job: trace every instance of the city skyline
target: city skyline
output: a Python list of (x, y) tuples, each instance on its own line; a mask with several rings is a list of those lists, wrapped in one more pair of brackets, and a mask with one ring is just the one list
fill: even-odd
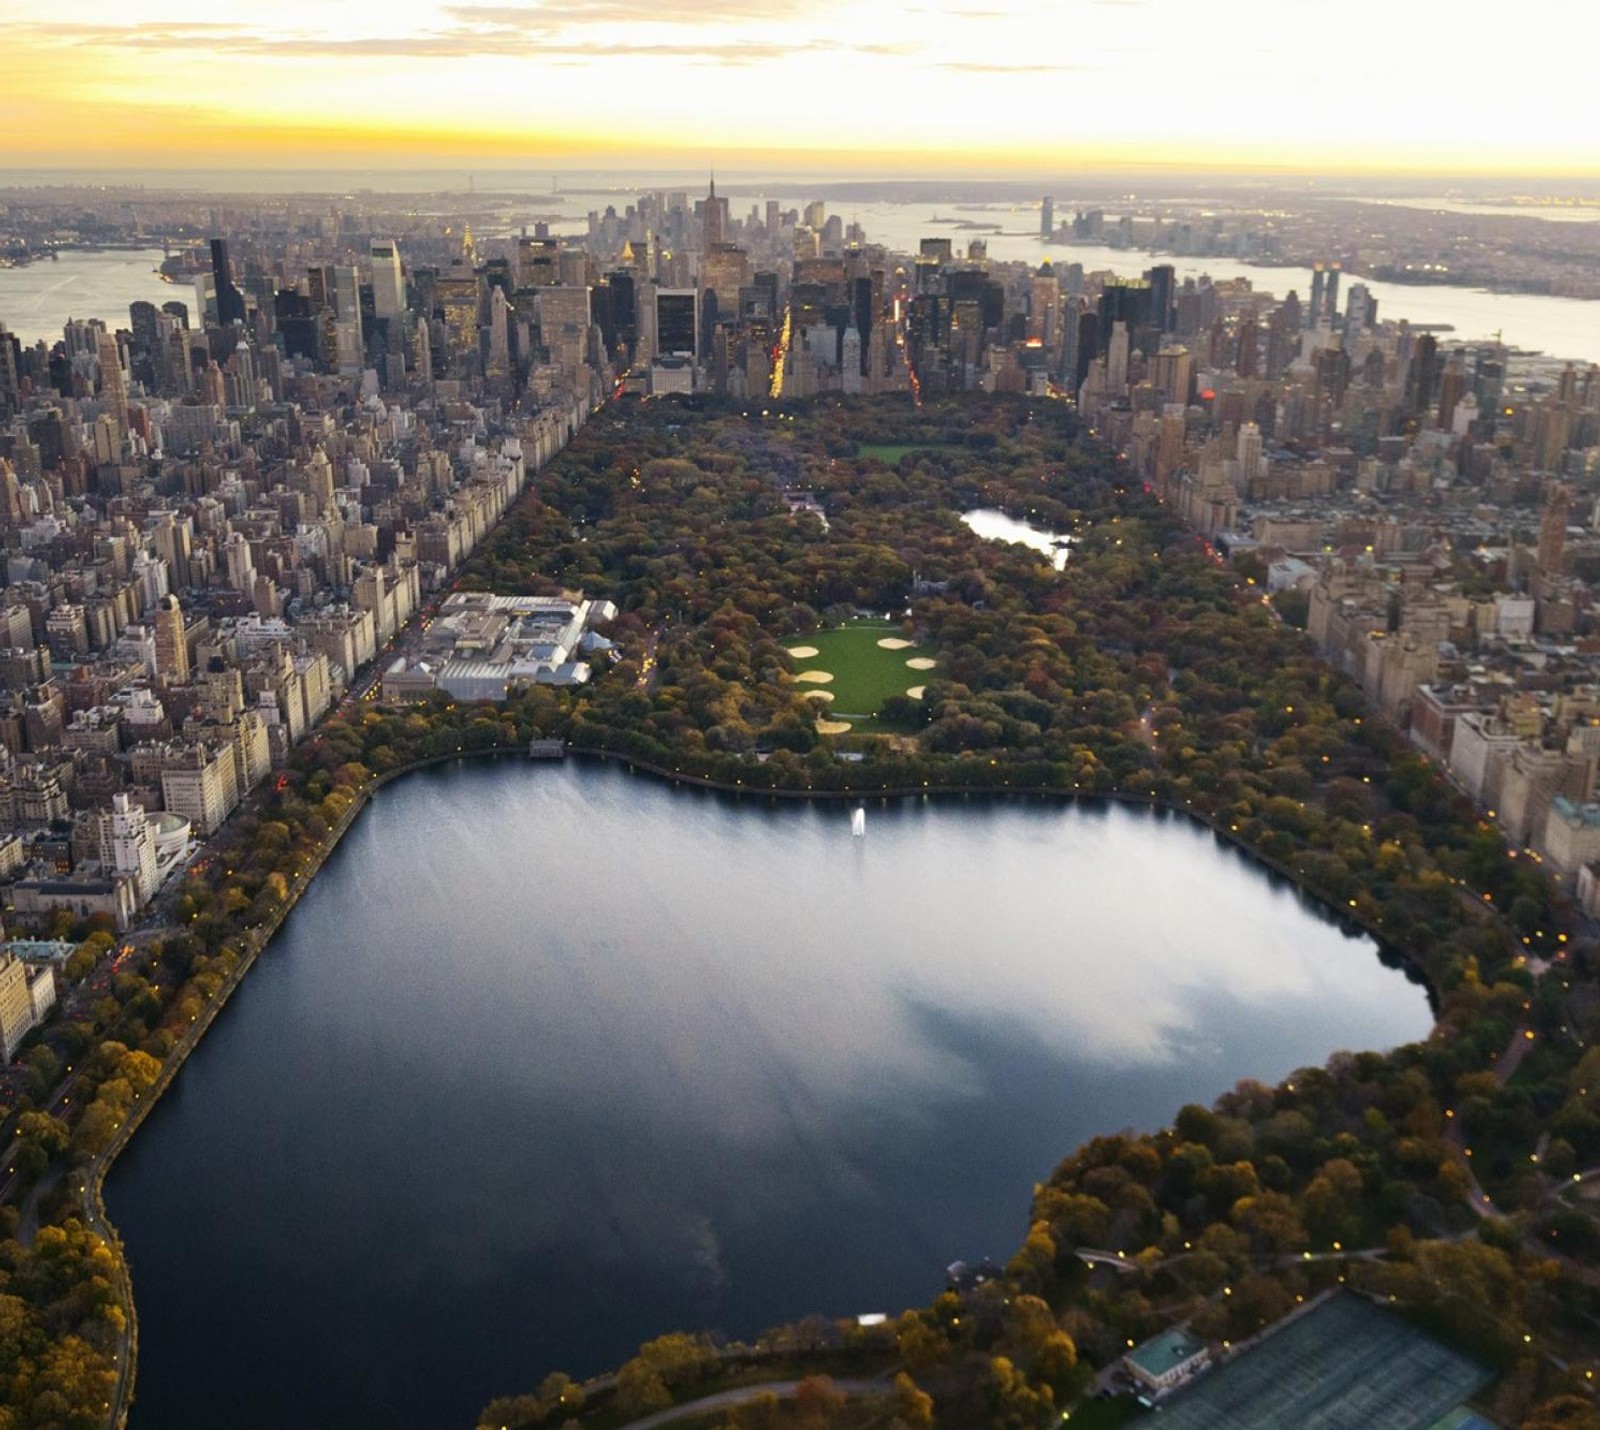
[[(594, 0), (558, 7), (513, 3), (284, 4), (266, 26), (253, 6), (219, 0), (198, 23), (171, 0), (116, 7), (94, 0), (63, 21), (41, 0), (17, 0), (0, 30), (10, 64), (0, 114), (17, 167), (238, 165), (243, 168), (465, 161), (485, 166), (718, 162), (848, 172), (1053, 174), (1066, 170), (1147, 168), (1550, 177), (1592, 173), (1580, 48), (1549, 45), (1547, 29), (1525, 20), (1484, 44), (1478, 26), (1441, 23), (1432, 13), (1360, 0), (1341, 9), (1338, 25), (1256, 0), (1231, 0), (1200, 22), (1175, 0), (1094, 0), (1042, 12), (1012, 0), (942, 0), (905, 7), (715, 1), (690, 8)], [(1493, 95), (1493, 102), (1460, 104), (1461, 93)], [(1536, 106), (1537, 126), (1511, 121)]]

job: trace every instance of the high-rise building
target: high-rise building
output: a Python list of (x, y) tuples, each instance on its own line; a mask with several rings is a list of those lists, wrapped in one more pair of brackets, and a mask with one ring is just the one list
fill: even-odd
[(1146, 272), (1145, 277), (1150, 286), (1150, 309), (1149, 322), (1160, 333), (1171, 331), (1176, 287), (1175, 269), (1171, 264), (1155, 266)]
[(560, 283), (560, 244), (554, 238), (523, 235), (518, 242), (517, 275), (521, 287), (552, 286)]
[(709, 193), (702, 206), (702, 221), (701, 254), (709, 254), (715, 246), (724, 242), (727, 228), (727, 200), (717, 198), (714, 175), (710, 179)]
[(1447, 363), (1441, 377), (1437, 421), (1439, 428), (1448, 432), (1453, 427), (1456, 408), (1467, 392), (1467, 379), (1464, 366), (1459, 358), (1452, 357)]
[(406, 307), (403, 271), (398, 245), (392, 240), (375, 240), (371, 243), (374, 309), (375, 316), (381, 319), (390, 319), (399, 315)]
[(588, 333), (592, 316), (589, 288), (581, 286), (548, 286), (539, 289), (538, 304), (540, 334), (551, 361), (567, 373), (575, 373), (586, 357)]
[(1050, 265), (1046, 263), (1031, 280), (1029, 298), (1028, 339), (1040, 341), (1047, 353), (1053, 352), (1058, 343), (1059, 327), (1060, 289)]
[(1118, 321), (1113, 323), (1107, 349), (1106, 372), (1106, 386), (1108, 393), (1119, 398), (1126, 393), (1130, 353), (1130, 336), (1126, 322)]
[(116, 421), (119, 437), (128, 433), (128, 409), (125, 379), (121, 363), (120, 349), (115, 337), (101, 329), (98, 335), (98, 359), (100, 368), (102, 396)]
[(1259, 425), (1252, 421), (1247, 421), (1240, 426), (1237, 447), (1237, 457), (1242, 473), (1246, 480), (1252, 480), (1262, 475), (1263, 459), (1263, 442)]
[(695, 290), (661, 288), (655, 292), (655, 355), (659, 357), (672, 356), (695, 357), (699, 348), (699, 306)]
[(1259, 326), (1253, 316), (1246, 316), (1240, 323), (1238, 331), (1236, 353), (1234, 366), (1238, 377), (1251, 378), (1257, 376), (1259, 368), (1258, 358), (1260, 334)]
[(99, 815), (100, 860), (106, 869), (114, 873), (130, 876), (134, 883), (137, 901), (141, 907), (155, 895), (157, 883), (157, 859), (155, 830), (142, 806), (132, 801), (127, 793), (117, 793), (112, 796), (112, 809)]
[(717, 242), (706, 249), (702, 263), (702, 284), (704, 288), (715, 293), (717, 318), (725, 323), (735, 319), (739, 311), (739, 290), (750, 283), (750, 265), (746, 251), (735, 244)]
[(35, 1025), (35, 1000), (30, 989), (30, 982), (25, 965), (10, 950), (0, 951), (0, 1062), (8, 1063), (15, 1055), (23, 1039)]
[(1192, 356), (1186, 347), (1175, 345), (1163, 347), (1155, 356), (1152, 371), (1153, 383), (1168, 404), (1188, 405), (1193, 369)]
[(1424, 332), (1418, 336), (1414, 345), (1407, 374), (1407, 406), (1410, 411), (1419, 414), (1425, 413), (1431, 405), (1436, 382), (1437, 340), (1432, 333)]
[(161, 777), (163, 800), (166, 810), (189, 820), (198, 836), (205, 837), (215, 832), (238, 805), (239, 793), (236, 764), (231, 744), (198, 744), (175, 748), (162, 762)]
[(225, 327), (234, 322), (243, 322), (245, 318), (244, 298), (234, 283), (230, 269), (226, 239), (219, 237), (210, 241), (212, 265), (212, 274), (218, 322)]
[(481, 302), (481, 285), (477, 273), (458, 259), (437, 278), (436, 295), (444, 326), (446, 355), (452, 364), (470, 366), (478, 352), (478, 333)]
[(1537, 558), (1540, 570), (1548, 574), (1559, 573), (1563, 560), (1567, 526), (1569, 521), (1572, 491), (1565, 483), (1555, 483), (1549, 489), (1541, 521)]
[(1053, 236), (1055, 229), (1053, 198), (1046, 195), (1042, 200), (1040, 214), (1040, 237), (1047, 239)]
[(187, 680), (191, 671), (186, 636), (186, 625), (181, 604), (176, 596), (168, 595), (158, 605), (155, 617), (156, 670), (157, 677), (168, 684), (178, 684)]

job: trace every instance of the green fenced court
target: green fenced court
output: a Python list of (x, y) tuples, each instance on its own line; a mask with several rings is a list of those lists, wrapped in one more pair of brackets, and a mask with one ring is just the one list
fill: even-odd
[(1346, 1292), (1318, 1305), (1163, 1404), (1159, 1418), (1163, 1430), (1383, 1430), (1428, 1430), (1490, 1381), (1491, 1370), (1392, 1313)]

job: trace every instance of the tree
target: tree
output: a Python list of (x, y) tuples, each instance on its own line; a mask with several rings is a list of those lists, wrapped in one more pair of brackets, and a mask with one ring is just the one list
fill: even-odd
[(796, 1424), (799, 1430), (827, 1430), (848, 1401), (846, 1395), (835, 1388), (831, 1379), (827, 1375), (815, 1374), (802, 1379), (796, 1389)]
[(673, 1397), (659, 1372), (642, 1359), (636, 1358), (625, 1363), (617, 1374), (615, 1390), (615, 1403), (619, 1413), (629, 1419), (640, 1418), (668, 1407), (673, 1403)]
[(897, 1423), (904, 1430), (931, 1430), (934, 1422), (934, 1403), (932, 1397), (918, 1387), (908, 1374), (901, 1370), (894, 1378), (893, 1414)]
[(990, 1359), (987, 1381), (987, 1397), (991, 1418), (985, 1423), (997, 1430), (1037, 1430), (1044, 1416), (1053, 1409), (1053, 1393), (1048, 1385), (1034, 1387), (1009, 1359), (1002, 1355)]

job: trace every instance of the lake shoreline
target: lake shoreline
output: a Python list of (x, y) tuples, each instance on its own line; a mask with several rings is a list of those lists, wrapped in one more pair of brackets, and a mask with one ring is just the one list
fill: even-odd
[[(873, 800), (952, 799), (959, 796), (1009, 803), (1021, 800), (1104, 809), (1123, 807), (1181, 816), (1212, 834), (1218, 843), (1292, 888), (1309, 909), (1343, 931), (1371, 938), (1382, 961), (1396, 960), (1409, 979), (1424, 988), (1433, 1025), (1427, 1037), (1438, 1035), (1438, 994), (1421, 961), (1358, 918), (1317, 895), (1286, 866), (1249, 847), (1201, 813), (1165, 798), (1121, 791), (1081, 792), (1038, 786), (889, 785), (847, 791), (791, 788), (756, 788), (672, 769), (598, 747), (567, 745), (565, 752), (577, 762), (617, 766), (666, 786), (732, 797), (739, 803), (758, 796), (769, 808), (784, 802), (832, 805)], [(270, 947), (327, 862), (381, 790), (412, 775), (456, 763), (486, 759), (542, 764), (521, 747), (498, 747), (433, 754), (380, 773), (360, 787), (345, 814), (324, 839), (314, 862), (270, 920), (238, 949), (238, 961), (214, 997), (204, 1006), (195, 1025), (164, 1061), (160, 1078), (136, 1104), (115, 1139), (88, 1168), (82, 1198), (85, 1218), (112, 1249), (128, 1310), (127, 1338), (118, 1359), (119, 1381), (109, 1424), (125, 1430), (135, 1396), (139, 1333), (132, 1269), (121, 1238), (104, 1204), (104, 1184), (115, 1164), (264, 952)]]

